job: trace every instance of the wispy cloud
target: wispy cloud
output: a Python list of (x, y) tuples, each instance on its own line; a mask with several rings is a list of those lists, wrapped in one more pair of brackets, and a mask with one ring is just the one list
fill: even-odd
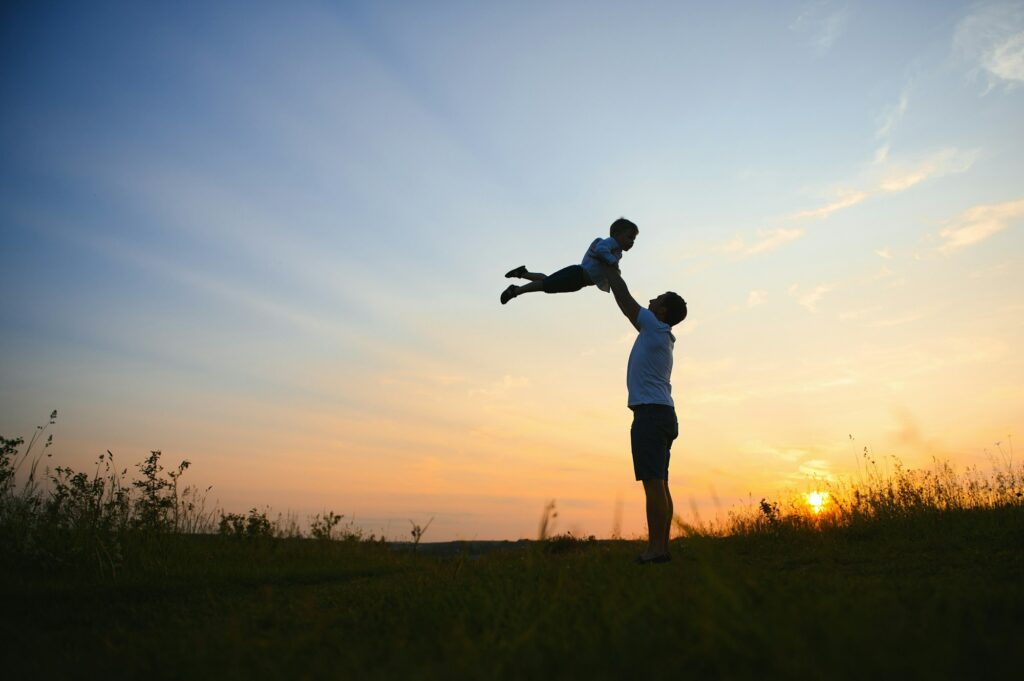
[(482, 399), (491, 400), (505, 398), (513, 391), (525, 388), (530, 385), (530, 380), (526, 377), (518, 376), (504, 375), (501, 379), (493, 382), (486, 386), (469, 390), (467, 395), (472, 399)]
[(909, 93), (906, 87), (901, 93), (897, 103), (885, 109), (878, 117), (876, 122), (877, 126), (875, 136), (881, 143), (874, 153), (872, 164), (877, 165), (885, 163), (889, 155), (891, 144), (890, 138), (893, 132), (905, 116), (909, 105)]
[(882, 319), (872, 322), (869, 326), (873, 328), (886, 328), (903, 325), (926, 318), (930, 315), (930, 311), (919, 311), (898, 317)]
[(761, 290), (754, 290), (750, 292), (747, 301), (747, 307), (752, 308), (762, 304), (767, 298), (767, 291)]
[[(879, 117), (875, 136), (884, 142), (875, 152), (870, 163), (863, 167), (858, 177), (845, 183), (846, 187), (834, 192), (834, 198), (819, 207), (798, 211), (786, 217), (792, 221), (822, 220), (838, 212), (857, 205), (879, 194), (902, 192), (930, 179), (967, 171), (975, 162), (979, 154), (979, 150), (964, 150), (953, 147), (945, 147), (918, 158), (892, 157), (889, 138), (908, 110), (910, 96), (905, 87), (896, 104), (889, 108)], [(890, 257), (880, 252), (880, 257)], [(852, 188), (858, 186), (867, 188), (863, 189)]]
[(789, 287), (788, 294), (796, 300), (799, 304), (811, 312), (816, 312), (818, 304), (825, 295), (833, 290), (834, 286), (830, 284), (820, 284), (808, 291), (802, 290), (799, 285), (795, 284)]
[[(805, 231), (794, 224), (825, 219), (836, 213), (858, 205), (876, 196), (906, 191), (926, 181), (948, 175), (965, 172), (971, 168), (979, 156), (979, 150), (964, 150), (953, 147), (942, 148), (921, 157), (891, 156), (889, 138), (908, 110), (910, 98), (908, 85), (901, 93), (897, 102), (878, 117), (875, 136), (883, 141), (870, 163), (864, 165), (856, 176), (830, 192), (831, 196), (822, 205), (793, 212), (778, 219), (779, 227), (759, 230), (756, 239), (752, 240), (739, 236), (721, 245), (713, 247), (716, 252), (747, 257), (771, 251), (804, 236)], [(875, 252), (886, 260), (892, 257), (890, 250), (886, 248)]]
[(890, 148), (890, 144), (886, 143), (879, 147), (876, 151), (873, 158), (872, 163), (875, 164), (879, 164), (884, 163), (888, 156)]
[(1024, 198), (1013, 201), (996, 204), (979, 205), (966, 210), (947, 227), (939, 233), (944, 242), (938, 249), (940, 253), (947, 255), (980, 242), (1001, 231), (1024, 215)]
[(889, 137), (892, 132), (904, 116), (907, 110), (909, 102), (909, 97), (908, 93), (905, 89), (901, 94), (897, 104), (885, 110), (879, 118), (876, 133), (876, 138), (881, 139), (885, 139)]
[(1010, 88), (1024, 82), (1024, 3), (992, 3), (980, 6), (976, 11), (961, 21), (954, 33), (954, 49), (973, 64), (972, 74), (984, 74), (987, 81), (986, 93), (1001, 83)]
[(868, 194), (864, 192), (856, 190), (841, 190), (837, 199), (823, 206), (817, 208), (800, 211), (790, 216), (794, 219), (802, 220), (811, 219), (821, 219), (841, 210), (858, 204), (868, 198)]
[(986, 279), (1002, 277), (1008, 274), (1011, 270), (1009, 262), (1002, 262), (976, 271), (971, 273), (970, 277), (974, 279)]
[(790, 25), (790, 30), (808, 36), (809, 42), (817, 55), (821, 56), (830, 50), (845, 30), (849, 17), (849, 11), (845, 5), (841, 6), (827, 0), (820, 0), (803, 5), (799, 14)]
[[(846, 188), (833, 192), (833, 198), (823, 205), (791, 213), (780, 220), (783, 226), (759, 230), (754, 240), (738, 236), (714, 249), (719, 252), (741, 257), (748, 257), (772, 251), (803, 237), (806, 231), (801, 227), (791, 226), (795, 223), (823, 220), (838, 212), (858, 205), (875, 196), (906, 191), (928, 180), (967, 171), (973, 166), (979, 154), (978, 150), (962, 150), (950, 147), (941, 149), (919, 158), (888, 158), (888, 144), (882, 154), (877, 154), (873, 163), (862, 171), (858, 179), (848, 184), (861, 184), (870, 188), (866, 190)], [(892, 252), (887, 248), (875, 251), (882, 259), (892, 259)], [(895, 111), (902, 113), (906, 107), (905, 93)], [(800, 303), (813, 310), (815, 298), (808, 304)], [(885, 125), (890, 131), (893, 122)]]
[(887, 163), (879, 184), (879, 190), (888, 193), (904, 191), (926, 180), (950, 174), (965, 172), (973, 165), (978, 155), (977, 150), (965, 151), (954, 148), (946, 148), (933, 153), (924, 158), (917, 160)]
[(882, 310), (881, 306), (871, 306), (842, 312), (838, 316), (841, 321), (853, 321), (865, 318)]
[(834, 479), (834, 475), (830, 471), (831, 463), (824, 459), (811, 459), (801, 463), (799, 467), (799, 476), (802, 478), (810, 477), (816, 479), (829, 481)]
[(774, 228), (776, 229), (759, 230), (757, 240), (752, 243), (748, 243), (741, 237), (736, 237), (720, 248), (723, 252), (744, 256), (749, 256), (766, 252), (773, 250), (789, 242), (796, 240), (803, 236), (804, 230), (797, 228)]

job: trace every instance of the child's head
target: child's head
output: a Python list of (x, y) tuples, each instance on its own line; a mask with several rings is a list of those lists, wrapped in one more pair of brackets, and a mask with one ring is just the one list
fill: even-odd
[(624, 251), (630, 250), (639, 232), (637, 225), (627, 219), (620, 217), (611, 224), (610, 229), (610, 236), (615, 238)]

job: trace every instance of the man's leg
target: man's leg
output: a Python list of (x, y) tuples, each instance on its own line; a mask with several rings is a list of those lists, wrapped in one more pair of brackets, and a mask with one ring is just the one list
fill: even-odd
[(666, 519), (669, 509), (669, 501), (667, 495), (667, 486), (664, 480), (643, 480), (646, 499), (646, 510), (649, 534), (649, 543), (647, 551), (641, 557), (647, 559), (667, 553), (667, 547), (668, 523)]
[(671, 530), (674, 514), (674, 507), (668, 484), (666, 481), (664, 487), (665, 496), (667, 501), (667, 506), (666, 521), (664, 526), (665, 530), (664, 539), (664, 550), (667, 554), (671, 535)]

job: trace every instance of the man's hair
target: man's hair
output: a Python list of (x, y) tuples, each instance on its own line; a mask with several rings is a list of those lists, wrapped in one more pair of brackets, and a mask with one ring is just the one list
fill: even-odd
[(620, 217), (611, 224), (610, 229), (610, 236), (615, 237), (630, 232), (638, 234), (639, 230), (636, 224), (627, 219)]
[(687, 315), (687, 305), (685, 300), (675, 292), (670, 291), (666, 293), (666, 299), (664, 302), (666, 309), (664, 322), (672, 326), (677, 324), (685, 319)]

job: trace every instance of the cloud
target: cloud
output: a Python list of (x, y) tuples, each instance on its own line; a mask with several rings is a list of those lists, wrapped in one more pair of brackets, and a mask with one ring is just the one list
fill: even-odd
[(997, 204), (979, 205), (966, 210), (947, 227), (939, 233), (944, 242), (937, 250), (941, 253), (948, 255), (963, 248), (977, 244), (1009, 226), (1013, 222), (1024, 215), (1024, 199)]
[(747, 303), (747, 307), (752, 308), (761, 304), (767, 299), (767, 291), (761, 290), (754, 290), (749, 293)]
[(885, 162), (887, 158), (891, 146), (887, 143), (877, 149), (873, 158), (872, 163), (877, 165)]
[(902, 119), (906, 112), (909, 102), (909, 95), (905, 89), (901, 94), (899, 101), (896, 105), (886, 110), (879, 119), (878, 128), (876, 131), (876, 138), (883, 139), (888, 138), (893, 130)]
[(1024, 81), (1024, 31), (1017, 33), (996, 46), (988, 56), (984, 63), (985, 68), (996, 77), (1010, 81)]
[(496, 381), (485, 387), (472, 389), (468, 391), (468, 397), (476, 399), (482, 398), (489, 400), (499, 399), (507, 397), (513, 391), (528, 387), (531, 381), (526, 377), (516, 377), (508, 375), (504, 375), (500, 380)]
[[(890, 157), (891, 146), (887, 138), (906, 113), (910, 99), (905, 89), (896, 104), (880, 118), (876, 136), (883, 138), (884, 142), (875, 152), (872, 161), (863, 169), (858, 178), (846, 184), (869, 186), (867, 190), (848, 188), (838, 190), (833, 200), (818, 207), (802, 210), (788, 215), (786, 219), (790, 221), (824, 220), (835, 213), (857, 205), (880, 194), (902, 192), (927, 180), (966, 171), (972, 167), (979, 154), (978, 150), (962, 150), (952, 147), (942, 148), (923, 157), (907, 159)], [(742, 250), (746, 247), (741, 239), (733, 243), (733, 249)], [(876, 252), (883, 258), (892, 257), (886, 250)]]
[(905, 88), (901, 94), (897, 103), (887, 108), (878, 116), (875, 137), (883, 143), (876, 150), (872, 161), (872, 165), (879, 165), (886, 162), (891, 148), (890, 138), (894, 130), (904, 117), (908, 108), (909, 102), (908, 88)]
[[(779, 221), (783, 226), (758, 231), (756, 240), (751, 242), (739, 236), (721, 245), (712, 247), (713, 251), (746, 257), (771, 251), (804, 236), (805, 232), (802, 228), (788, 225), (799, 222), (823, 220), (838, 212), (858, 205), (877, 196), (905, 191), (927, 180), (968, 171), (978, 158), (979, 150), (963, 150), (952, 147), (942, 148), (923, 157), (911, 158), (890, 158), (890, 145), (887, 140), (876, 152), (871, 163), (862, 169), (858, 176), (844, 188), (834, 191), (832, 200), (817, 207), (801, 210), (781, 217)], [(877, 135), (888, 136), (907, 110), (909, 97), (905, 89), (897, 103), (881, 118)], [(890, 250), (886, 248), (875, 252), (886, 260), (892, 257)], [(855, 189), (849, 186), (868, 186), (867, 190)]]
[(879, 184), (879, 190), (888, 193), (904, 191), (928, 179), (966, 171), (972, 166), (978, 155), (978, 151), (962, 151), (955, 148), (946, 148), (918, 161), (889, 164)]
[(857, 377), (847, 372), (843, 375), (836, 375), (822, 379), (783, 381), (775, 381), (770, 384), (761, 383), (753, 384), (735, 383), (726, 385), (723, 389), (712, 391), (698, 390), (685, 399), (688, 405), (727, 404), (735, 404), (758, 399), (772, 399), (784, 396), (799, 395), (811, 395), (831, 391), (859, 383)]
[(1024, 81), (1024, 30), (1014, 35), (996, 47), (986, 65), (994, 75), (1007, 80)]
[(981, 279), (996, 278), (1004, 276), (1011, 272), (1010, 262), (1004, 262), (978, 270), (970, 274), (970, 277), (976, 279)]
[(892, 254), (889, 248), (890, 247), (886, 247), (875, 251), (878, 256), (884, 259), (892, 259)]
[(890, 278), (896, 274), (887, 266), (883, 266), (876, 274), (871, 277), (871, 281), (877, 281)]
[[(794, 221), (821, 220), (835, 213), (857, 205), (879, 194), (902, 192), (927, 180), (966, 171), (973, 165), (980, 153), (976, 150), (965, 151), (954, 148), (944, 148), (918, 159), (904, 160), (893, 160), (889, 158), (889, 144), (877, 150), (871, 165), (856, 182), (876, 186), (867, 191), (853, 189), (842, 189), (837, 192), (837, 199), (816, 208), (806, 209), (789, 215), (788, 219)], [(887, 248), (876, 252), (880, 257), (887, 258), (892, 257)], [(741, 239), (732, 245), (742, 250), (744, 246)], [(906, 101), (904, 95), (900, 101)]]
[(802, 8), (800, 13), (789, 27), (792, 31), (809, 36), (809, 42), (817, 55), (821, 56), (830, 50), (845, 30), (849, 17), (848, 9), (844, 6), (839, 7), (835, 3), (825, 0), (805, 4)]
[(792, 229), (778, 228), (776, 229), (759, 231), (760, 240), (745, 249), (745, 254), (749, 255), (773, 250), (784, 244), (802, 237), (805, 232), (801, 229), (796, 228)]
[(830, 470), (831, 463), (824, 459), (811, 459), (801, 463), (799, 467), (799, 474), (802, 476), (816, 478), (822, 480), (833, 480), (834, 477)]
[(835, 288), (830, 284), (821, 284), (809, 291), (801, 292), (799, 286), (795, 284), (789, 288), (788, 292), (790, 296), (796, 299), (799, 304), (807, 309), (811, 312), (817, 312), (817, 305), (824, 296)]
[(1024, 82), (1024, 3), (995, 3), (985, 5), (961, 21), (954, 34), (954, 49), (974, 65), (973, 74), (984, 73), (988, 83), (986, 93), (1001, 83), (1012, 87)]
[(843, 321), (853, 321), (867, 317), (882, 310), (881, 306), (872, 306), (843, 312), (838, 315), (839, 319)]
[(855, 190), (842, 190), (838, 199), (824, 206), (818, 208), (801, 211), (790, 216), (794, 219), (806, 220), (807, 219), (821, 219), (827, 217), (833, 213), (858, 204), (868, 198), (868, 194), (864, 192)]
[(683, 358), (678, 368), (682, 372), (690, 379), (706, 378), (720, 375), (735, 369), (737, 363), (735, 359), (731, 357), (709, 360), (702, 360), (694, 359), (691, 355)]
[(748, 245), (742, 237), (736, 237), (721, 247), (722, 251), (743, 256), (749, 256), (774, 250), (786, 243), (796, 240), (803, 236), (804, 230), (797, 228), (790, 229), (782, 228), (758, 231), (758, 240)]
[(919, 311), (898, 317), (879, 320), (872, 322), (869, 326), (872, 328), (886, 328), (903, 325), (917, 321), (926, 318), (931, 314), (930, 311)]

